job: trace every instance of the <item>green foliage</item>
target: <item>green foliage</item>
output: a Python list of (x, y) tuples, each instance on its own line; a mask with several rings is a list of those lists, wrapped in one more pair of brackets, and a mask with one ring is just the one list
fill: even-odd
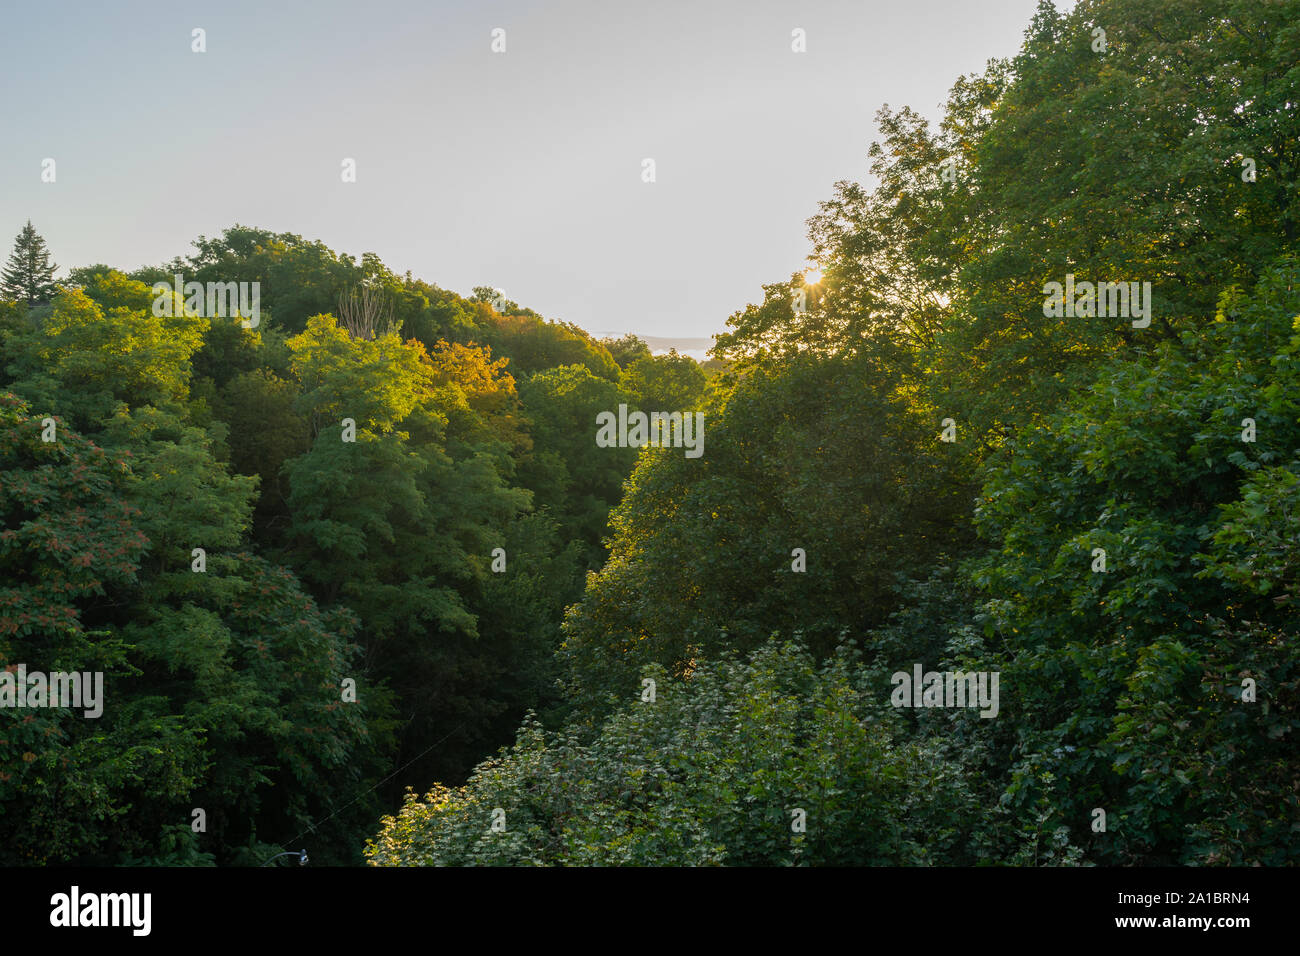
[(607, 349), (593, 339), (585, 331), (570, 323), (546, 321), (535, 314), (513, 314), (499, 316), (489, 312), (490, 317), (482, 325), (482, 338), (496, 354), (510, 359), (510, 371), (522, 378), (544, 370), (573, 365), (583, 366), (596, 376), (616, 383), (619, 377), (619, 367)]
[(545, 508), (560, 519), (567, 535), (584, 543), (588, 567), (598, 567), (605, 557), (601, 543), (606, 534), (609, 511), (622, 496), (623, 483), (637, 458), (635, 448), (600, 448), (595, 441), (597, 415), (605, 411), (616, 412), (620, 403), (626, 403), (629, 397), (613, 382), (599, 376), (580, 364), (535, 373), (520, 385), (520, 397), (530, 423), (535, 448), (520, 462), (520, 482), (534, 492), (536, 506)]
[[(856, 635), (882, 622), (897, 602), (897, 583), (909, 575), (925, 576), (929, 566), (962, 541), (961, 514), (967, 496), (960, 455), (938, 441), (938, 427), (911, 412), (894, 392), (899, 377), (868, 356), (828, 359), (805, 356), (754, 368), (724, 400), (706, 411), (704, 455), (691, 460), (678, 448), (645, 449), (611, 520), (615, 531), (609, 562), (589, 582), (584, 602), (570, 611), (565, 648), (571, 692), (590, 707), (623, 694), (631, 677), (650, 661), (678, 670), (693, 658), (722, 648), (751, 648), (772, 633), (803, 633), (816, 653), (825, 653), (846, 634)], [(802, 549), (806, 570), (795, 570), (795, 549)]]
[[(646, 668), (642, 678), (656, 681), (654, 701), (643, 700), (641, 685), (629, 689), (623, 705), (588, 740), (568, 730), (548, 734), (534, 721), (525, 724), (514, 747), (481, 765), (463, 788), (435, 787), (422, 801), (410, 793), (399, 813), (388, 818), (365, 852), (372, 865), (909, 865), (969, 860), (958, 821), (976, 810), (961, 775), (934, 746), (900, 739), (893, 716), (872, 688), (861, 686), (851, 655), (839, 655), (820, 668), (799, 645), (772, 641), (762, 646), (749, 661), (706, 662), (684, 679), (674, 679), (661, 668)], [(806, 813), (806, 832), (793, 830), (795, 809)], [(492, 831), (493, 811), (504, 810), (504, 831)]]
[[(90, 717), (75, 709), (2, 709), (0, 789), (4, 813), (21, 822), (4, 850), (7, 863), (95, 861), (140, 857), (194, 863), (226, 857), (259, 827), (288, 836), (342, 805), (379, 766), (390, 729), (382, 693), (349, 708), (340, 704), (340, 677), (357, 671), (350, 618), (319, 611), (289, 571), (237, 550), (252, 482), (228, 477), (206, 453), (195, 428), (179, 428), (154, 412), (110, 428), (119, 441), (130, 432), (137, 454), (106, 452), (56, 419), (56, 441), (42, 441), (43, 425), (24, 403), (5, 392), (0, 407), (0, 553), (0, 663), (9, 671), (103, 673), (102, 715)], [(176, 541), (183, 528), (214, 550), (205, 574), (190, 571), (188, 545)], [(196, 806), (208, 812), (206, 835), (174, 842)], [(335, 839), (366, 817), (364, 805), (329, 828)]]
[[(106, 710), (98, 719), (60, 708), (0, 711), (0, 862), (247, 865), (307, 844), (314, 862), (356, 863), (378, 816), (418, 783), (365, 849), (371, 864), (1288, 865), (1298, 862), (1300, 681), (1295, 604), (1300, 583), (1300, 267), (1297, 263), (1297, 0), (1081, 0), (1065, 13), (1040, 3), (1018, 55), (956, 81), (937, 124), (906, 106), (879, 110), (868, 185), (841, 181), (808, 224), (818, 276), (793, 273), (732, 316), (708, 363), (651, 354), (636, 336), (599, 340), (480, 286), (467, 297), (292, 234), (236, 225), (173, 262), (124, 273), (102, 263), (75, 268), (63, 284), (30, 222), (5, 272), (0, 318), (0, 667), (103, 672)], [(994, 720), (964, 708), (893, 709), (892, 674), (925, 669), (998, 672), (1002, 699)], [(597, 446), (596, 416), (631, 409), (704, 413), (703, 453)], [(1151, 282), (1151, 319), (1044, 316), (1045, 282)], [(153, 283), (257, 282), (262, 321), (154, 314)]]
[(684, 411), (698, 407), (704, 395), (706, 380), (705, 374), (696, 362), (671, 350), (668, 355), (654, 357), (643, 354), (626, 367), (619, 384), (631, 397), (636, 407), (645, 411)]
[[(1280, 464), (1300, 448), (1300, 421), (1294, 402), (1296, 340), (1285, 335), (1299, 306), (1292, 260), (1268, 272), (1253, 296), (1225, 293), (1219, 323), (1158, 349), (1152, 360), (1121, 359), (1105, 368), (1092, 388), (1007, 447), (991, 465), (975, 518), (995, 548), (971, 565), (972, 580), (987, 593), (985, 628), (1003, 660), (1003, 683), (1014, 687), (1021, 749), (1004, 800), (1021, 808), (1035, 800), (1042, 772), (1062, 782), (1062, 793), (1054, 799), (1056, 819), (1076, 833), (1086, 832), (1090, 807), (1106, 807), (1115, 836), (1092, 836), (1088, 850), (1106, 862), (1283, 861), (1292, 857), (1278, 836), (1300, 823), (1294, 771), (1276, 771), (1284, 735), (1295, 731), (1297, 659), (1271, 636), (1295, 626), (1261, 597), (1290, 575), (1289, 549), (1257, 530), (1260, 517), (1284, 510), (1295, 480)], [(1271, 820), (1243, 823), (1235, 839), (1208, 850), (1193, 834), (1209, 840), (1232, 797), (1225, 779), (1254, 792)], [(1252, 707), (1224, 688), (1246, 676), (1258, 680), (1268, 697)], [(1242, 417), (1257, 418), (1258, 441), (1242, 442)], [(1106, 549), (1106, 572), (1094, 571), (1093, 548)]]
[(10, 367), (14, 390), (36, 405), (54, 409), (80, 428), (100, 427), (123, 405), (150, 405), (179, 410), (187, 398), (191, 356), (199, 349), (207, 319), (185, 315), (156, 317), (148, 306), (136, 307), (148, 288), (114, 273), (95, 290), (114, 300), (136, 303), (105, 307), (81, 289), (69, 289), (56, 296), (52, 313), (41, 323), (17, 332), (9, 339), (15, 358)]
[(621, 370), (626, 371), (637, 360), (643, 357), (650, 357), (651, 353), (648, 345), (636, 335), (629, 333), (616, 338), (607, 337), (600, 340), (600, 344), (607, 349)]

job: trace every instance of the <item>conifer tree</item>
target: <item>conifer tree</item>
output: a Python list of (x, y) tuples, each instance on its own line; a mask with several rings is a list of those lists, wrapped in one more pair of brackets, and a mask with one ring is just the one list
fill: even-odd
[(52, 278), (58, 266), (51, 261), (50, 253), (43, 238), (37, 234), (29, 220), (17, 237), (14, 248), (5, 267), (0, 275), (0, 290), (6, 298), (25, 301), (29, 305), (48, 302), (58, 289)]

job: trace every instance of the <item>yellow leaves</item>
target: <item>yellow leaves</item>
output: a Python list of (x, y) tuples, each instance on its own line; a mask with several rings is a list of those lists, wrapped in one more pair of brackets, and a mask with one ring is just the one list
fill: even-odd
[(146, 283), (132, 279), (117, 270), (110, 270), (96, 276), (90, 286), (92, 297), (105, 308), (122, 308), (128, 311), (141, 311), (151, 309), (154, 296), (151, 287)]
[(440, 384), (454, 382), (471, 398), (499, 393), (513, 395), (515, 391), (515, 379), (505, 370), (510, 359), (504, 357), (492, 362), (490, 346), (467, 346), (440, 340), (426, 359), (433, 370), (434, 380)]
[(357, 421), (359, 428), (389, 433), (426, 398), (433, 383), (433, 373), (423, 346), (415, 339), (404, 343), (394, 334), (368, 339), (354, 339), (331, 315), (321, 314), (308, 319), (305, 331), (287, 342), (292, 353), (291, 368), (303, 385), (304, 401), (311, 411), (333, 417), (351, 417)]
[(114, 393), (138, 402), (156, 401), (162, 396), (183, 399), (188, 391), (188, 361), (200, 347), (207, 320), (196, 316), (155, 316), (150, 308), (133, 309), (126, 305), (116, 305), (105, 310), (82, 290), (71, 288), (57, 297), (36, 351), (55, 378), (81, 383), (102, 382)]

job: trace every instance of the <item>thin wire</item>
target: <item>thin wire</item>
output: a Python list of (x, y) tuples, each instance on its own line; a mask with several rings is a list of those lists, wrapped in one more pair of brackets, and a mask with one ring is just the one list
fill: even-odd
[(308, 832), (315, 833), (318, 824), (322, 826), (331, 818), (349, 807), (364, 796), (383, 784), (421, 758), (430, 751), (444, 742), (466, 725), (461, 724), (419, 754), (365, 791), (359, 794), (346, 804), (334, 811), (316, 825), (312, 825), (283, 845), (289, 845), (296, 842)]

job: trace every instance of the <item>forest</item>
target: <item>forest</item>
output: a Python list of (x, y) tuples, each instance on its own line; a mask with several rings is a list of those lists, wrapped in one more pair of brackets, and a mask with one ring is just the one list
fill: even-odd
[[(16, 677), (0, 683), (0, 865), (251, 866), (305, 847), (313, 865), (1281, 866), (1300, 856), (1300, 220), (1300, 1), (1082, 0), (1068, 13), (1041, 2), (1017, 55), (955, 80), (937, 124), (909, 107), (881, 106), (863, 180), (834, 182), (807, 226), (814, 267), (777, 277), (730, 317), (707, 362), (652, 351), (637, 335), (599, 338), (480, 286), (467, 296), (295, 234), (236, 224), (157, 267), (58, 266), (36, 223), (23, 218), (0, 285), (0, 670), (102, 675), (102, 712), (42, 705)], [(697, 446), (609, 439), (637, 413), (695, 423)]]

